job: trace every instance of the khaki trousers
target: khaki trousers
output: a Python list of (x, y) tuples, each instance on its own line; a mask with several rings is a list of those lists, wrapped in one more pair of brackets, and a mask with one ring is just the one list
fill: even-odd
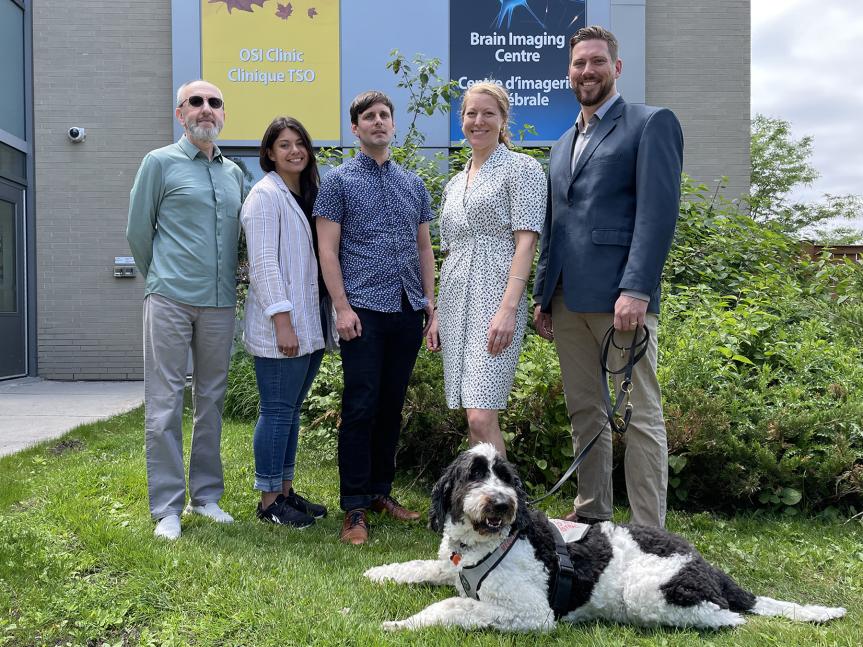
[[(660, 388), (656, 377), (658, 317), (648, 312), (645, 323), (651, 335), (647, 352), (633, 369), (633, 387), (630, 398), (633, 408), (631, 422), (624, 436), (626, 446), (624, 464), (627, 492), (632, 513), (631, 523), (662, 527), (665, 521), (668, 469), (666, 432), (662, 413)], [(568, 413), (571, 419), (574, 451), (576, 456), (607, 420), (603, 402), (599, 357), (604, 334), (613, 321), (612, 313), (572, 313), (566, 307), (559, 292), (553, 297), (552, 310), (554, 338), (560, 362)], [(573, 506), (578, 515), (595, 519), (611, 519), (613, 510), (611, 430), (607, 426), (577, 471), (578, 493)], [(618, 369), (625, 365), (626, 356), (612, 347), (609, 357), (609, 369)], [(634, 334), (630, 333), (615, 333), (617, 345), (629, 345)], [(615, 389), (619, 388), (622, 376), (614, 376)]]
[(150, 511), (155, 519), (182, 512), (185, 502), (186, 488), (182, 433), (183, 399), (190, 347), (194, 364), (192, 388), (194, 421), (189, 469), (189, 501), (194, 505), (218, 502), (224, 491), (223, 473), (220, 451), (222, 415), (234, 330), (235, 308), (197, 307), (183, 304), (156, 294), (150, 294), (144, 300), (145, 437), (147, 477)]

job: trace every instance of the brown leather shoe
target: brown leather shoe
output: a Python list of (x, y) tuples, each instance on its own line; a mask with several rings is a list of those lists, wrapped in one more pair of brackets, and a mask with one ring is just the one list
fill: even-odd
[(367, 514), (365, 509), (354, 509), (346, 513), (343, 523), (340, 535), (340, 540), (345, 543), (356, 545), (364, 544), (368, 539), (368, 527)]
[(392, 497), (387, 495), (373, 499), (371, 503), (371, 509), (376, 512), (389, 514), (396, 519), (402, 521), (414, 521), (419, 520), (421, 515), (417, 512), (409, 510), (404, 507), (396, 500)]
[(601, 522), (605, 520), (591, 518), (578, 515), (574, 510), (563, 517), (564, 520), (576, 523), (580, 523), (589, 525), (593, 525)]

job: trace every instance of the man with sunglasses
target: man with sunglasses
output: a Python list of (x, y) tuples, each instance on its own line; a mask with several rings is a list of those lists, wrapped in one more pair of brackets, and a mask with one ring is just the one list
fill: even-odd
[(178, 88), (175, 115), (185, 132), (178, 142), (151, 152), (144, 157), (130, 194), (127, 238), (137, 266), (145, 280), (144, 318), (145, 428), (147, 474), (150, 511), (157, 523), (154, 535), (171, 540), (180, 537), (180, 516), (184, 511), (186, 491), (182, 436), (183, 397), (190, 349), (193, 361), (192, 385), (194, 421), (189, 470), (189, 502), (184, 512), (199, 514), (224, 524), (234, 520), (218, 506), (224, 487), (220, 448), (223, 406), (234, 330), (239, 216), (244, 190), (241, 168), (223, 156), (215, 142), (223, 126), (225, 115), (221, 90), (204, 80), (195, 80)]

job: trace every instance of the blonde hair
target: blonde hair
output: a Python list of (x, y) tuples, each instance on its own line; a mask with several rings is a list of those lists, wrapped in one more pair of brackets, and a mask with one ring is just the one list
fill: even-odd
[(485, 94), (493, 98), (503, 118), (503, 124), (500, 132), (498, 138), (499, 143), (504, 143), (507, 147), (511, 147), (511, 134), (509, 129), (510, 113), (510, 104), (508, 92), (503, 86), (491, 81), (482, 81), (471, 86), (466, 90), (462, 98), (461, 109), (461, 118), (463, 122), (466, 108), (466, 103), (469, 95), (473, 93), (480, 93)]

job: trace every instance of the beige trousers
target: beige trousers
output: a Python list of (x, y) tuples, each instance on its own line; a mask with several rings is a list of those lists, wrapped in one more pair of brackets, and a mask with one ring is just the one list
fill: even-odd
[[(648, 312), (645, 323), (650, 333), (650, 340), (646, 354), (633, 368), (633, 387), (630, 397), (633, 409), (630, 425), (624, 435), (625, 445), (624, 469), (632, 523), (663, 527), (665, 519), (668, 470), (666, 432), (662, 413), (660, 388), (656, 377), (658, 317)], [(607, 421), (603, 401), (599, 358), (603, 336), (613, 321), (612, 313), (572, 313), (566, 307), (559, 292), (552, 300), (552, 314), (555, 344), (559, 356), (568, 413), (571, 419), (574, 451), (576, 456)], [(611, 519), (613, 510), (612, 471), (612, 433), (607, 426), (577, 471), (578, 493), (574, 503), (575, 510), (580, 516), (597, 519)], [(609, 357), (609, 369), (617, 369), (625, 365), (626, 355), (612, 347)], [(615, 340), (619, 345), (629, 345), (634, 334), (630, 333), (616, 333)], [(622, 376), (615, 376), (615, 389), (619, 388)]]
[(185, 504), (186, 486), (183, 452), (182, 426), (184, 389), (190, 348), (193, 356), (192, 392), (194, 417), (189, 468), (189, 500), (194, 506), (219, 501), (224, 491), (223, 471), (220, 452), (222, 417), (234, 330), (235, 308), (198, 307), (183, 304), (157, 294), (150, 294), (144, 299), (145, 439), (148, 490), (151, 515), (157, 520), (169, 515), (181, 513)]

